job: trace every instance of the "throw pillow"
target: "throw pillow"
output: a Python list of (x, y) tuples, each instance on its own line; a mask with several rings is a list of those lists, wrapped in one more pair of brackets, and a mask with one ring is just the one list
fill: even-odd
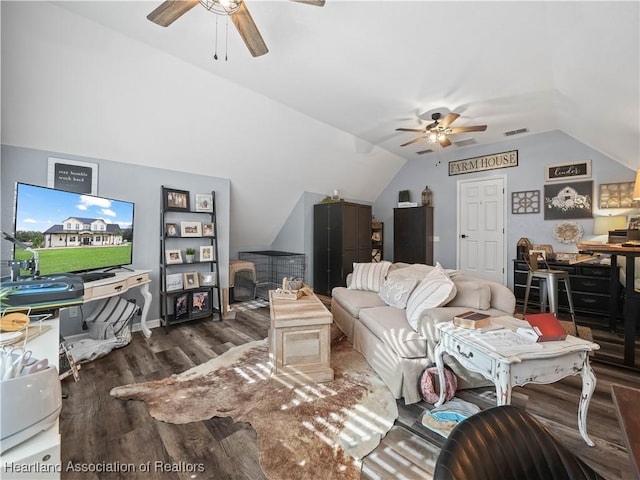
[(490, 308), (491, 291), (489, 286), (485, 283), (465, 280), (464, 281), (460, 280), (455, 282), (457, 292), (455, 297), (446, 306), (459, 306), (482, 310), (486, 310)]
[(348, 287), (350, 289), (363, 290), (379, 292), (389, 269), (391, 265), (391, 262), (385, 261), (375, 263), (354, 263), (353, 266), (354, 267), (350, 283)]
[(456, 294), (456, 287), (452, 280), (439, 263), (437, 263), (435, 268), (421, 281), (411, 294), (407, 303), (406, 315), (409, 324), (416, 330), (418, 325), (419, 317), (424, 310), (441, 306), (446, 304), (453, 299)]
[(400, 278), (386, 278), (379, 293), (380, 298), (388, 305), (402, 309), (406, 308), (407, 302), (410, 295), (417, 284), (417, 280), (413, 278), (402, 279)]

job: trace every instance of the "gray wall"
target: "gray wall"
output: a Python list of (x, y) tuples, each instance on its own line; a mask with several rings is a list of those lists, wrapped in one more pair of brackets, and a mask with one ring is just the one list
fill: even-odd
[[(2, 231), (13, 232), (15, 182), (21, 182), (47, 186), (48, 157), (98, 163), (98, 195), (115, 199), (130, 201), (135, 203), (133, 268), (151, 270), (152, 282), (150, 288), (153, 298), (148, 320), (159, 319), (159, 280), (161, 185), (190, 191), (192, 203), (196, 193), (216, 192), (216, 210), (217, 216), (220, 280), (223, 287), (228, 287), (230, 180), (203, 175), (197, 175), (171, 170), (148, 167), (92, 158), (80, 157), (75, 155), (2, 145), (0, 169), (1, 177), (1, 221)], [(61, 329), (63, 334), (79, 333), (80, 321), (62, 317)], [(11, 258), (12, 244), (5, 240), (1, 241), (1, 256), (3, 260)], [(144, 300), (135, 289), (126, 295), (140, 303)], [(1, 275), (9, 275), (5, 266)]]
[[(553, 240), (552, 229), (560, 220), (545, 220), (541, 200), (541, 214), (511, 214), (511, 193), (519, 191), (540, 190), (543, 197), (545, 180), (545, 165), (591, 159), (594, 188), (594, 216), (627, 214), (638, 210), (609, 209), (603, 210), (597, 208), (598, 186), (603, 183), (635, 181), (635, 172), (560, 131), (552, 131), (541, 134), (521, 137), (487, 146), (471, 147), (438, 154), (427, 154), (421, 159), (407, 162), (374, 203), (373, 212), (376, 219), (384, 222), (384, 251), (385, 259), (391, 260), (393, 255), (393, 209), (397, 204), (399, 190), (411, 190), (412, 201), (420, 202), (420, 194), (426, 184), (433, 192), (434, 216), (434, 235), (440, 239), (434, 246), (434, 260), (449, 268), (456, 268), (457, 221), (457, 181), (478, 178), (484, 178), (494, 175), (505, 175), (507, 188), (505, 202), (507, 212), (506, 231), (508, 278), (508, 285), (512, 286), (513, 266), (511, 261), (515, 256), (516, 244), (519, 238), (527, 237), (535, 244), (551, 244), (555, 251), (577, 251), (575, 244), (563, 244)], [(452, 176), (448, 176), (448, 162), (468, 158), (502, 152), (518, 149), (519, 163), (517, 167)], [(584, 227), (585, 239), (593, 238), (593, 219), (572, 219)]]

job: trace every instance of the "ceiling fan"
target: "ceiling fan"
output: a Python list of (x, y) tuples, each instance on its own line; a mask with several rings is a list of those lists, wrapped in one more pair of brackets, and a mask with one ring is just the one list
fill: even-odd
[(460, 115), (456, 113), (449, 113), (442, 119), (442, 114), (437, 112), (432, 114), (432, 118), (433, 122), (422, 128), (417, 129), (405, 128), (396, 128), (396, 131), (417, 132), (422, 134), (420, 136), (401, 145), (406, 146), (424, 140), (433, 143), (439, 143), (442, 148), (447, 147), (451, 145), (451, 141), (449, 140), (448, 136), (453, 134), (478, 131), (486, 131), (487, 125), (481, 125), (457, 127), (451, 127), (451, 125)]
[[(208, 10), (220, 14), (229, 16), (250, 52), (252, 56), (257, 57), (267, 53), (268, 49), (243, 0), (166, 0), (150, 13), (147, 17), (152, 22), (164, 27), (168, 26), (199, 3)], [(324, 6), (325, 0), (290, 0), (296, 2), (319, 6)]]

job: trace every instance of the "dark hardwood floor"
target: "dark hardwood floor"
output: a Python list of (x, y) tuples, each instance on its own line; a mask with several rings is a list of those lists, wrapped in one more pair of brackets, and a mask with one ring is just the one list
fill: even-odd
[[(149, 416), (146, 406), (141, 402), (115, 400), (109, 394), (110, 389), (123, 384), (163, 378), (204, 362), (236, 345), (267, 337), (269, 309), (262, 308), (238, 313), (234, 320), (193, 322), (176, 326), (166, 335), (162, 329), (155, 329), (149, 340), (135, 332), (131, 344), (95, 361), (83, 365), (77, 384), (69, 377), (63, 381), (64, 402), (60, 420), (62, 440), (63, 479), (265, 479), (258, 462), (255, 431), (248, 424), (234, 423), (229, 418), (214, 418), (204, 422), (176, 425), (160, 422)], [(588, 432), (596, 447), (587, 447), (577, 430), (577, 408), (581, 385), (580, 377), (572, 377), (550, 385), (528, 385), (514, 390), (512, 403), (522, 406), (535, 415), (577, 455), (608, 479), (632, 479), (631, 470), (611, 396), (611, 385), (615, 383), (640, 388), (638, 372), (598, 362), (598, 358), (609, 359), (622, 355), (621, 336), (593, 329), (594, 338), (602, 347), (592, 362), (598, 382), (588, 413)], [(422, 426), (421, 417), (427, 405), (422, 403), (406, 406), (399, 400), (399, 419), (384, 440), (363, 462), (363, 479), (430, 479), (443, 438)], [(493, 389), (487, 388), (457, 392), (459, 397), (485, 408), (495, 404)]]

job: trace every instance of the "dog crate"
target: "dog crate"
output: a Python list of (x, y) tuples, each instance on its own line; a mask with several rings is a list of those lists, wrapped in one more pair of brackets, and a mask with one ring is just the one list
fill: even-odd
[(238, 256), (240, 260), (252, 262), (255, 268), (256, 284), (256, 296), (261, 298), (268, 299), (268, 292), (281, 286), (284, 277), (304, 280), (306, 268), (306, 255), (302, 254), (280, 251), (268, 250), (266, 251), (251, 251), (239, 252)]

